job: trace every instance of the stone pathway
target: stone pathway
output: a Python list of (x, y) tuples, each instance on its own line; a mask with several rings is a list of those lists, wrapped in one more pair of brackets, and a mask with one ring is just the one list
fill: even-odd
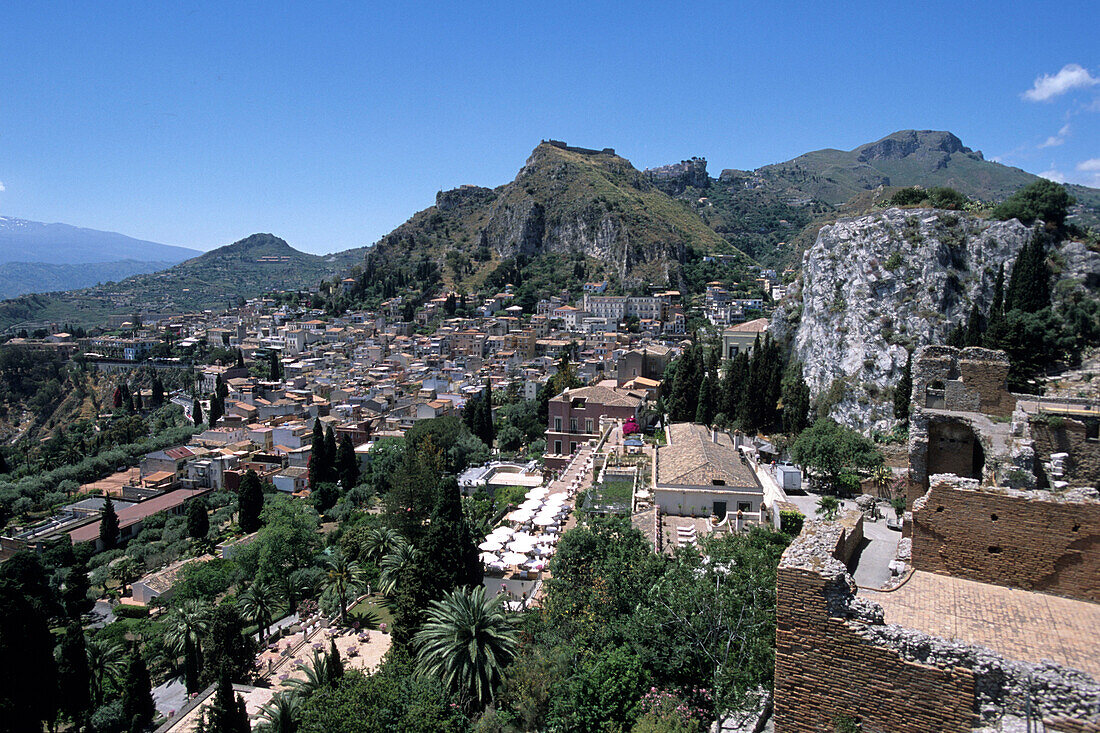
[(1009, 658), (1032, 662), (1045, 659), (1080, 670), (1100, 680), (1100, 605), (1056, 596), (987, 584), (917, 570), (898, 590), (887, 592), (860, 591), (860, 595), (883, 605), (886, 623), (896, 624), (948, 639), (956, 639), (987, 647)]

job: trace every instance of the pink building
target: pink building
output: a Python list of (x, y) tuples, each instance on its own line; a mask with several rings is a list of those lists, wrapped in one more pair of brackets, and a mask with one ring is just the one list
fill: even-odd
[(645, 400), (645, 392), (598, 386), (593, 386), (567, 390), (551, 399), (548, 404), (547, 451), (544, 462), (548, 468), (557, 469), (564, 467), (568, 462), (570, 455), (585, 441), (599, 437), (601, 416), (624, 421), (630, 417), (639, 422), (639, 411)]

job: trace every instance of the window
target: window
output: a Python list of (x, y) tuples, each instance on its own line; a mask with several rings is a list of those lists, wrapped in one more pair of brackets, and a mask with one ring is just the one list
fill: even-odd
[(562, 417), (554, 417), (554, 428), (555, 432), (561, 432), (562, 428)]
[(562, 441), (557, 439), (554, 443), (554, 454), (560, 455), (562, 451)]
[(578, 418), (570, 418), (570, 432), (574, 433), (578, 432)]
[(593, 418), (585, 418), (585, 432), (589, 434), (593, 432)]
[(738, 502), (737, 507), (739, 512), (748, 512), (752, 511), (751, 506), (751, 502)]
[(1096, 441), (1100, 440), (1100, 421), (1090, 421), (1086, 423), (1086, 441)]
[(570, 445), (570, 449), (571, 453), (577, 452), (576, 451), (577, 447), (577, 443), (575, 442), (571, 442)]

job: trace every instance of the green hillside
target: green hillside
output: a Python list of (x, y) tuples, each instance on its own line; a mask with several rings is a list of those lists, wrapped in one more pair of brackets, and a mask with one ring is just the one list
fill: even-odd
[(0, 302), (0, 330), (28, 322), (50, 321), (88, 326), (101, 325), (110, 314), (142, 313), (173, 313), (225, 308), (269, 291), (316, 287), (319, 282), (341, 274), (362, 258), (364, 249), (352, 249), (332, 255), (320, 256), (299, 252), (272, 234), (255, 234), (245, 239), (211, 251), (158, 272), (132, 276), (120, 281), (65, 292), (28, 295)]

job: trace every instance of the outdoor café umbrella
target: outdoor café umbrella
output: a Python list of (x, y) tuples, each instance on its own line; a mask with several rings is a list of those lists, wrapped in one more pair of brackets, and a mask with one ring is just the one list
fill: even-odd
[(494, 539), (487, 539), (478, 546), (480, 550), (488, 552), (495, 552), (502, 549), (502, 543)]
[(547, 488), (541, 487), (537, 487), (532, 489), (525, 494), (525, 498), (530, 499), (540, 499), (546, 496), (548, 492)]
[(499, 558), (494, 554), (490, 552), (481, 552), (480, 555), (480, 559), (482, 563), (486, 564), (490, 564), (494, 562), (498, 561)]
[(515, 540), (507, 544), (508, 551), (522, 553), (528, 553), (532, 551), (535, 543), (531, 540)]
[(539, 509), (542, 505), (542, 501), (538, 499), (530, 499), (518, 505), (520, 510), (535, 510)]
[(556, 516), (548, 514), (541, 514), (533, 518), (534, 524), (541, 526), (550, 526), (555, 524), (559, 521)]
[(534, 515), (534, 511), (523, 509), (514, 511), (508, 515), (508, 520), (519, 523), (523, 523), (531, 520)]
[(500, 560), (506, 565), (518, 565), (527, 562), (527, 556), (523, 554), (515, 552), (511, 552), (504, 555)]
[(505, 525), (503, 525), (496, 528), (490, 532), (489, 537), (498, 538), (507, 538), (514, 534), (515, 530)]

